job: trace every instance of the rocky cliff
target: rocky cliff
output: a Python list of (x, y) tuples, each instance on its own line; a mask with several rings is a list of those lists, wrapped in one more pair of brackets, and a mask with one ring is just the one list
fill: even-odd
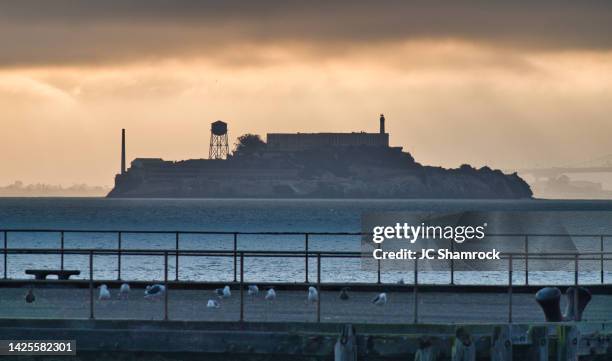
[(117, 175), (115, 188), (109, 193), (108, 197), (203, 197), (262, 198), (496, 198), (516, 199), (533, 197), (528, 184), (516, 174), (507, 174), (485, 167), (478, 169), (465, 165), (455, 169), (425, 166), (415, 162), (411, 155), (398, 148), (345, 147), (341, 148), (328, 148), (292, 153), (259, 152), (254, 154), (231, 157), (227, 160), (193, 160), (177, 162), (159, 161), (139, 164), (135, 161), (125, 175)]

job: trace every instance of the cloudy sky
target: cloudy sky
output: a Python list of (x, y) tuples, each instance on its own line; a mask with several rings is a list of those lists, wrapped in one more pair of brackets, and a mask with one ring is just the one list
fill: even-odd
[(612, 154), (612, 3), (604, 1), (403, 1), (160, 1), (154, 0), (87, 2), (57, 0), (0, 2), (0, 186), (17, 180), (46, 183), (111, 185), (119, 166), (120, 128), (128, 131), (128, 157), (207, 158), (210, 122), (220, 118), (228, 122), (232, 140), (242, 133), (341, 131), (377, 131), (378, 113), (385, 113), (392, 144), (406, 148), (421, 163), (454, 167), (464, 163), (506, 168), (573, 164)]

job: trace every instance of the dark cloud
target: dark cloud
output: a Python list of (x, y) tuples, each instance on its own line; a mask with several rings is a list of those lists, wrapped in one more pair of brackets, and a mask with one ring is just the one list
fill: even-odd
[(309, 1), (211, 1), (111, 0), (95, 2), (59, 0), (53, 1), (26, 1), (1, 2), (0, 7), (0, 65), (15, 66), (44, 64), (105, 63), (188, 56), (215, 57), (226, 49), (243, 45), (306, 46), (321, 54), (342, 52), (345, 47), (382, 42), (429, 39), (458, 39), (503, 47), (545, 50), (587, 49), (604, 50), (612, 49), (612, 2), (606, 1), (373, 1), (366, 0), (340, 1), (313, 0)]

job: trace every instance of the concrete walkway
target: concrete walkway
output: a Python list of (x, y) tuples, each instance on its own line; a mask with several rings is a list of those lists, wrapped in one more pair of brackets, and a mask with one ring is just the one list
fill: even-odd
[[(419, 294), (418, 307), (419, 323), (479, 323), (508, 322), (508, 295), (492, 293), (456, 293), (428, 292)], [(321, 294), (321, 322), (386, 323), (413, 323), (414, 295), (410, 292), (388, 292), (388, 304), (380, 307), (372, 304), (371, 300), (378, 293), (372, 292), (349, 292), (350, 300), (340, 301), (338, 292), (328, 291)], [(89, 290), (81, 288), (38, 288), (34, 290), (36, 301), (30, 305), (25, 302), (26, 288), (0, 288), (0, 318), (89, 318)], [(222, 306), (217, 309), (205, 308), (208, 299), (218, 299), (212, 290), (170, 290), (168, 297), (169, 318), (173, 320), (208, 321), (237, 321), (240, 315), (240, 291), (233, 288), (231, 298), (219, 300)], [(244, 293), (244, 312), (246, 321), (316, 322), (316, 304), (307, 304), (306, 286), (303, 291), (277, 291), (277, 300), (265, 301), (263, 291), (257, 297), (251, 297)], [(153, 301), (144, 299), (142, 289), (133, 289), (128, 300), (117, 300), (117, 289), (111, 289), (113, 300), (97, 301), (98, 290), (95, 290), (94, 312), (96, 318), (111, 319), (163, 319), (164, 305), (163, 298)], [(542, 312), (531, 294), (514, 294), (513, 299), (513, 322), (537, 322), (544, 321)], [(599, 321), (612, 319), (612, 295), (595, 295), (585, 312), (584, 320)]]

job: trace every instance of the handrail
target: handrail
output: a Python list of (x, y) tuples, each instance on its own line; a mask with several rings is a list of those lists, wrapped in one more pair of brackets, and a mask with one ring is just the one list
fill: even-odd
[[(177, 233), (182, 234), (221, 235), (306, 235), (318, 235), (322, 236), (329, 235), (352, 235), (357, 236), (372, 235), (372, 232), (334, 232), (300, 231), (288, 231), (284, 232), (274, 231), (214, 231), (192, 230), (157, 230), (113, 229), (65, 229), (47, 228), (35, 229), (13, 228), (0, 228), (0, 232), (19, 233), (100, 233), (112, 234), (114, 233), (133, 234), (165, 234), (172, 235)], [(487, 233), (485, 237), (588, 237), (612, 237), (612, 234), (602, 233), (567, 234), (561, 233)]]
[[(58, 248), (7, 248), (7, 253), (50, 254), (60, 254), (63, 252), (66, 254), (88, 254), (92, 252), (95, 254), (108, 254), (112, 255), (123, 254), (164, 255), (165, 252), (171, 255), (191, 255), (189, 254), (200, 255), (204, 254), (211, 255), (222, 255), (233, 256), (234, 251), (230, 249), (226, 250), (207, 249), (187, 250), (165, 249), (130, 249), (124, 248), (120, 250), (109, 248), (66, 248), (62, 249)], [(349, 256), (362, 257), (367, 252), (343, 251), (319, 251), (309, 250), (308, 252), (300, 250), (295, 251), (253, 250), (239, 250), (246, 255), (262, 256), (267, 255), (298, 256), (302, 257), (306, 255), (313, 258), (320, 254), (322, 257)], [(532, 252), (504, 252), (500, 251), (500, 258), (507, 258), (511, 255), (514, 257), (540, 257), (543, 259), (555, 260), (547, 257), (571, 257), (572, 260), (576, 256), (593, 256), (608, 255), (612, 256), (612, 251), (601, 252), (597, 251), (589, 252), (540, 252), (536, 253)], [(423, 254), (417, 250), (416, 254)]]
[[(321, 263), (323, 259), (334, 258), (362, 258), (370, 251), (334, 251), (312, 250), (309, 245), (309, 236), (359, 236), (368, 235), (372, 233), (354, 232), (232, 232), (198, 231), (92, 230), (38, 229), (0, 229), (0, 234), (3, 234), (4, 279), (7, 279), (7, 260), (9, 255), (20, 254), (61, 254), (61, 269), (64, 269), (64, 255), (89, 255), (90, 317), (95, 318), (93, 295), (94, 275), (94, 255), (117, 256), (117, 279), (121, 280), (121, 256), (163, 256), (164, 272), (163, 283), (168, 291), (169, 280), (168, 276), (169, 256), (175, 257), (175, 281), (179, 281), (179, 257), (233, 257), (233, 275), (234, 283), (238, 283), (238, 274), (241, 287), (240, 321), (244, 321), (243, 287), (245, 282), (244, 275), (244, 261), (246, 257), (283, 257), (304, 259), (305, 284), (309, 286), (309, 262), (316, 259), (316, 286), (319, 291), (324, 284), (321, 280)], [(527, 261), (537, 259), (574, 261), (574, 286), (579, 284), (579, 270), (578, 266), (580, 261), (600, 261), (601, 284), (605, 284), (604, 273), (604, 261), (612, 261), (612, 251), (605, 251), (603, 239), (612, 239), (612, 235), (603, 234), (487, 234), (488, 237), (520, 237), (524, 239), (524, 252), (500, 252), (500, 258), (508, 261), (508, 322), (512, 323), (512, 297), (514, 284), (513, 275), (517, 260), (525, 264), (525, 284), (528, 285), (529, 265)], [(529, 237), (569, 237), (597, 237), (600, 241), (600, 251), (572, 252), (529, 252)], [(304, 248), (300, 250), (255, 250), (239, 249), (237, 240), (240, 235), (285, 236), (304, 236)], [(60, 248), (16, 248), (7, 246), (10, 233), (56, 233), (60, 235)], [(117, 248), (65, 248), (65, 235), (71, 233), (88, 233), (117, 234)], [(180, 249), (181, 235), (188, 234), (213, 235), (233, 235), (233, 246), (229, 249)], [(127, 234), (162, 234), (175, 236), (174, 248), (155, 249), (125, 248), (122, 244), (122, 236)], [(413, 292), (414, 296), (414, 322), (418, 323), (418, 301), (419, 269), (415, 260)], [(164, 319), (168, 321), (168, 292), (164, 298)], [(385, 287), (380, 283), (382, 270), (378, 261), (376, 284)], [(454, 284), (455, 269), (451, 260), (450, 277), (450, 284)], [(317, 322), (320, 322), (320, 298), (317, 303)], [(417, 255), (422, 253), (417, 250)]]

